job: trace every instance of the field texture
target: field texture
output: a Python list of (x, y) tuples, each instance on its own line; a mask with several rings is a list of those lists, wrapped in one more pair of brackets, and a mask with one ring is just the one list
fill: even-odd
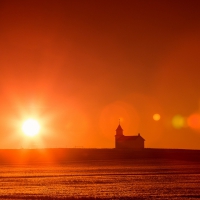
[(200, 198), (200, 162), (180, 161), (166, 159), (160, 160), (150, 160), (146, 161), (142, 160), (114, 160), (110, 161), (106, 160), (82, 161), (81, 162), (73, 161), (57, 165), (48, 163), (34, 164), (4, 164), (0, 165), (0, 199), (187, 199)]

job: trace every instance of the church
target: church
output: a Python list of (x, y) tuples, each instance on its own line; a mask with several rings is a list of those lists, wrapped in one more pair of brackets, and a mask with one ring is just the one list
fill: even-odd
[(120, 124), (119, 125), (116, 130), (115, 141), (115, 148), (118, 149), (144, 149), (144, 143), (145, 139), (139, 134), (135, 136), (127, 136), (123, 135), (123, 130)]

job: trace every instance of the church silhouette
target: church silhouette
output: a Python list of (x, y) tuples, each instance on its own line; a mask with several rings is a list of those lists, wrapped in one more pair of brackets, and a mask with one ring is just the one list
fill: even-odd
[(120, 124), (119, 124), (116, 130), (115, 141), (115, 148), (118, 149), (144, 149), (144, 144), (145, 140), (142, 136), (141, 138), (140, 132), (138, 135), (134, 136), (127, 136), (123, 135), (123, 130)]

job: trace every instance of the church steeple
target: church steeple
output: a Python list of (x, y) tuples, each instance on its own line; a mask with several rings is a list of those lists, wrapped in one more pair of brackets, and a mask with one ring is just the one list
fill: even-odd
[(120, 118), (119, 120), (119, 124), (116, 130), (116, 135), (123, 135), (123, 130), (120, 124)]

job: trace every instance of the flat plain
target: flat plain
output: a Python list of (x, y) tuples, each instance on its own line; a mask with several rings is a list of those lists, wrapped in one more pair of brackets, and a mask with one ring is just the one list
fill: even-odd
[(200, 198), (200, 162), (169, 159), (150, 159), (146, 160), (142, 159), (116, 159), (112, 160), (98, 160), (76, 161), (70, 161), (63, 163), (56, 164), (50, 163), (18, 164), (0, 164), (0, 199), (195, 199)]

